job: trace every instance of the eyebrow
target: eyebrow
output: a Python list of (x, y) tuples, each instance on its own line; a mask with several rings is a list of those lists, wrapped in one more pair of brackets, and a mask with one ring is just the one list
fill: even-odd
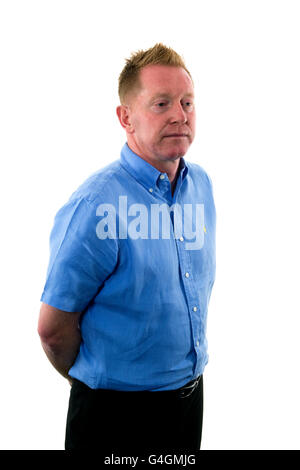
[[(153, 101), (159, 98), (169, 98), (172, 96), (168, 93), (162, 93), (164, 92), (160, 93), (162, 92), (156, 94), (152, 97), (151, 97), (150, 101)], [(184, 97), (194, 98), (194, 94), (190, 92), (185, 94)]]

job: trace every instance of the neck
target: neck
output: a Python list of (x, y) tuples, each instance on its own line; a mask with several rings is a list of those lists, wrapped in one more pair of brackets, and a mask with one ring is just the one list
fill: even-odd
[(168, 160), (161, 160), (149, 157), (142, 152), (131, 142), (127, 142), (130, 149), (140, 157), (159, 171), (163, 173), (167, 173), (169, 180), (172, 185), (173, 181), (176, 184), (177, 175), (180, 161), (180, 157), (173, 160), (172, 159)]
[(144, 156), (140, 155), (138, 155), (150, 164), (155, 168), (162, 173), (167, 173), (169, 181), (170, 181), (171, 185), (176, 184), (178, 173), (180, 158), (178, 158), (175, 160), (164, 161), (149, 159), (151, 158), (145, 158)]
[(171, 191), (173, 197), (175, 189), (176, 188), (176, 184), (179, 173), (178, 169), (174, 179), (171, 182)]

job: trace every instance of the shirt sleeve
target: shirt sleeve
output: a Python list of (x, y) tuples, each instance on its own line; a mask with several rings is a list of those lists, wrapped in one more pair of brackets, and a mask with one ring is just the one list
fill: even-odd
[(96, 214), (96, 205), (83, 198), (68, 201), (56, 215), (50, 237), (50, 256), (45, 285), (41, 298), (42, 302), (62, 310), (72, 312), (83, 312), (99, 291), (105, 281), (111, 274), (116, 267), (118, 256), (118, 244), (115, 238), (98, 239), (96, 232), (96, 227), (99, 220)]

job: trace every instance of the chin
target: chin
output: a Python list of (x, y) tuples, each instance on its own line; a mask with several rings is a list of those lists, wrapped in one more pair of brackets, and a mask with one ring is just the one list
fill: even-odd
[(188, 149), (188, 147), (178, 146), (165, 152), (166, 157), (170, 159), (174, 159), (174, 160), (182, 157), (185, 155)]
[(178, 152), (170, 154), (165, 157), (165, 160), (176, 160), (184, 156), (186, 152)]

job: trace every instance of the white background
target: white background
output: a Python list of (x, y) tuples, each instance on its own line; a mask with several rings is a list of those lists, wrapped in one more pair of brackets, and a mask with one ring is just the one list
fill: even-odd
[(1, 229), (1, 340), (0, 449), (63, 449), (69, 384), (57, 374), (44, 356), (36, 330), (40, 301), (48, 260), (48, 240), (55, 213), (82, 181), (94, 171), (117, 158), (126, 137), (116, 117), (118, 75), (131, 52), (162, 42), (176, 50), (183, 56), (194, 78), (197, 97), (197, 136), (186, 158), (203, 166), (213, 179), (218, 218), (217, 237), (217, 276), (209, 310), (208, 333), (210, 360), (205, 373), (205, 407), (202, 449), (300, 449), (299, 423), (300, 419), (300, 349), (299, 252), (300, 234), (299, 217), (300, 99), (299, 86), (300, 2), (291, 0), (189, 1), (166, 0), (136, 1), (27, 1), (1, 0), (0, 8)]

